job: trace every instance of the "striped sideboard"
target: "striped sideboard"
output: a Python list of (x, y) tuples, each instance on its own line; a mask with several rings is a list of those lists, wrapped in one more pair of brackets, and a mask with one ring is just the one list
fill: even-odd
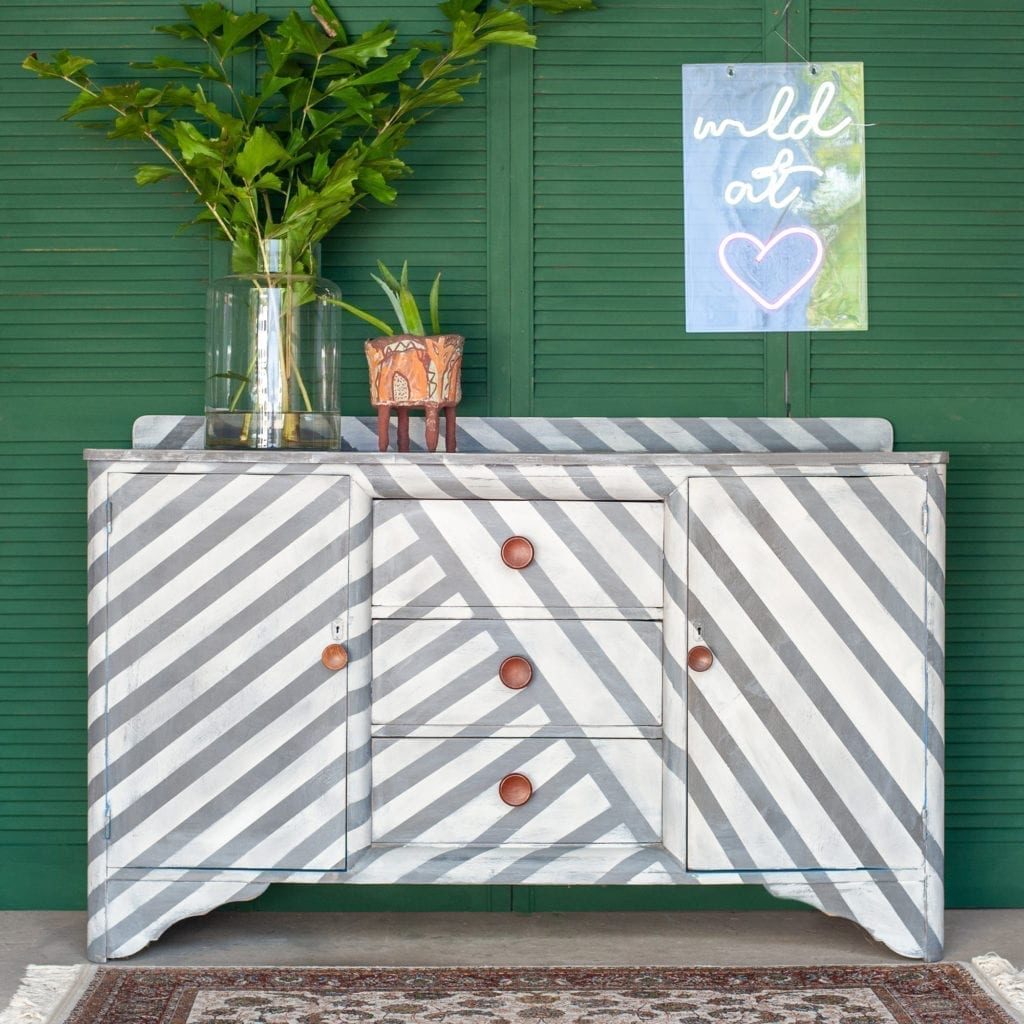
[(944, 455), (894, 453), (887, 423), (855, 420), (462, 420), (459, 454), (378, 454), (372, 422), (351, 421), (348, 452), (210, 452), (194, 446), (201, 420), (151, 416), (138, 423), (133, 451), (88, 451), (90, 595), (89, 956), (97, 961), (134, 954), (177, 920), (260, 894), (270, 883), (753, 884), (856, 921), (901, 954), (936, 960), (942, 953)]

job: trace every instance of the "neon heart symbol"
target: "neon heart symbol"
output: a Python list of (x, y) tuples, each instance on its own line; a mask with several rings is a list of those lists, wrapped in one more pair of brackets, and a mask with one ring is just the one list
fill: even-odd
[[(823, 262), (824, 246), (819, 235), (809, 228), (794, 227), (785, 230), (774, 236), (766, 243), (749, 233), (735, 232), (725, 237), (719, 247), (718, 256), (721, 267), (730, 279), (767, 311), (776, 311), (794, 297), (799, 290), (815, 277)], [(794, 236), (802, 236), (810, 240), (814, 248), (814, 257), (808, 269), (782, 294), (773, 300), (769, 300), (742, 278), (728, 261), (727, 250), (732, 243), (740, 241), (753, 245), (757, 251), (754, 263), (760, 265), (774, 248), (786, 239)]]

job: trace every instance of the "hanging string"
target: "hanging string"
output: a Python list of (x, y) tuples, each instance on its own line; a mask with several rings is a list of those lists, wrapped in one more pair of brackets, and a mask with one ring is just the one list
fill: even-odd
[[(801, 62), (808, 64), (812, 74), (817, 74), (817, 69), (783, 34), (779, 32), (777, 28), (772, 28), (772, 33), (780, 38), (786, 47), (791, 50), (800, 58)], [(789, 4), (786, 5), (788, 10)]]
[[(786, 0), (785, 5), (774, 24), (770, 26), (767, 31), (766, 36), (774, 34), (779, 35), (789, 45), (788, 43), (778, 30), (787, 20), (788, 13), (793, 4), (794, 0)], [(763, 55), (763, 45), (751, 50), (731, 63), (744, 63), (749, 57), (761, 54)]]

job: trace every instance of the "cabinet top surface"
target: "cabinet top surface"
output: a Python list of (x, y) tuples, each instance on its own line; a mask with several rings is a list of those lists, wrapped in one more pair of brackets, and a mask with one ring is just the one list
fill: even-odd
[(582, 465), (675, 466), (741, 466), (745, 465), (842, 466), (943, 464), (948, 463), (948, 452), (770, 452), (760, 453), (738, 452), (693, 454), (636, 452), (622, 453), (511, 453), (503, 452), (431, 453), (419, 452), (397, 453), (286, 451), (148, 450), (142, 449), (86, 449), (82, 455), (87, 462), (143, 463), (152, 468), (160, 464), (206, 464), (364, 466), (397, 466), (404, 465), (470, 467), (475, 465), (560, 466)]
[(203, 417), (145, 416), (135, 422), (132, 449), (88, 449), (84, 454), (87, 461), (267, 465), (382, 466), (409, 465), (465, 467), (473, 465), (608, 465), (653, 466), (934, 464), (948, 461), (945, 452), (893, 453), (893, 429), (886, 420), (871, 418), (620, 418), (462, 417), (458, 423), (458, 452), (426, 452), (421, 418), (411, 420), (411, 452), (378, 452), (375, 418), (343, 417), (341, 451), (262, 451), (205, 449)]

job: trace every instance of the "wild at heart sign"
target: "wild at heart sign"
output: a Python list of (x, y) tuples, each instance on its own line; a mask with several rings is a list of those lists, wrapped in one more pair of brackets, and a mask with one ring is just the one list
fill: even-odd
[(863, 65), (859, 63), (683, 65), (683, 124), (686, 330), (690, 332), (755, 331), (759, 332), (867, 330), (864, 113)]

